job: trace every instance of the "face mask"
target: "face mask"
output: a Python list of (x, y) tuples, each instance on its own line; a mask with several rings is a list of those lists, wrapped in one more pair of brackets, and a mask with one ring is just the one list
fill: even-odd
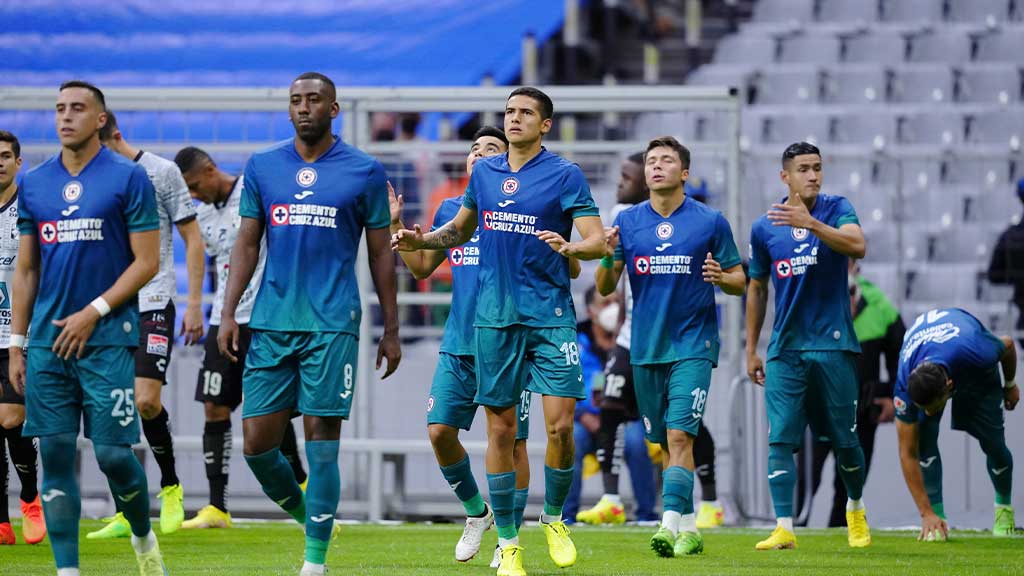
[(600, 311), (598, 315), (598, 324), (605, 330), (609, 332), (614, 332), (618, 325), (620, 310), (618, 302), (610, 304)]

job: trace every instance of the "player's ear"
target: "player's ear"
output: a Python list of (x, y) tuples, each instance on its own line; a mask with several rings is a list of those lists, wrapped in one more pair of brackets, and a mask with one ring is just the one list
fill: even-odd
[(550, 132), (551, 128), (552, 128), (553, 122), (552, 118), (547, 118), (542, 121), (541, 126), (541, 135), (545, 135)]
[(681, 180), (684, 184), (688, 179), (689, 177), (689, 170), (688, 168), (684, 168), (681, 172)]
[(340, 113), (340, 106), (336, 100), (331, 104), (330, 112), (330, 116), (332, 119), (336, 119)]

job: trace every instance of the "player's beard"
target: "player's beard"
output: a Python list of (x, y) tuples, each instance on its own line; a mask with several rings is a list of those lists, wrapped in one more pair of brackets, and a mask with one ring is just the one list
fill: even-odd
[(325, 122), (314, 122), (307, 126), (295, 126), (297, 137), (305, 143), (309, 145), (313, 145), (321, 141), (326, 134), (330, 132), (331, 123), (329, 121)]

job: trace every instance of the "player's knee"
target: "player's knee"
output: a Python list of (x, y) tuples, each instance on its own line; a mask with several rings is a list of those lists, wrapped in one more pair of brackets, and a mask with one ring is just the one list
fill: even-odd
[(15, 428), (23, 423), (25, 418), (25, 410), (23, 405), (13, 404), (0, 404), (0, 427), (7, 429)]
[(151, 420), (159, 416), (162, 410), (162, 405), (159, 398), (154, 399), (145, 399), (137, 401), (136, 406), (141, 417), (145, 420)]
[(573, 421), (569, 418), (561, 418), (546, 424), (546, 430), (549, 441), (562, 445), (568, 445), (572, 443), (574, 431)]
[[(73, 468), (77, 449), (77, 433), (66, 433), (39, 437), (39, 448), (40, 458), (44, 471), (53, 472), (63, 468)], [(42, 479), (46, 480), (48, 474), (44, 474)]]
[(432, 446), (439, 448), (447, 448), (458, 442), (458, 430), (452, 427), (440, 424), (430, 424), (428, 427), (428, 435)]
[(204, 410), (205, 420), (208, 422), (216, 422), (229, 420), (231, 416), (231, 411), (229, 407), (214, 404), (211, 402), (204, 402)]
[(133, 462), (137, 464), (137, 461), (130, 447), (125, 445), (97, 444), (94, 443), (94, 452), (100, 469), (106, 476), (117, 475), (124, 475), (131, 469)]

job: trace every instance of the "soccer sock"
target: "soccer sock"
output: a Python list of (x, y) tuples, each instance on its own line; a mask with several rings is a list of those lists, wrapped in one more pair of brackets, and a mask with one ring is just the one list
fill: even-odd
[(175, 469), (175, 460), (173, 448), (173, 441), (169, 425), (169, 415), (164, 407), (157, 416), (150, 420), (142, 419), (142, 428), (146, 439), (150, 446), (161, 473), (161, 478), (160, 482), (161, 488), (180, 484)]
[(203, 444), (205, 467), (209, 485), (210, 499), (210, 504), (222, 511), (227, 512), (226, 499), (229, 472), (230, 458), (233, 440), (230, 420), (206, 422), (203, 435)]
[(599, 435), (600, 448), (596, 451), (598, 459), (601, 464), (603, 491), (606, 496), (619, 494), (620, 475), (624, 459), (625, 435), (624, 413), (620, 411), (602, 409), (600, 417), (601, 421)]
[[(924, 458), (919, 453), (919, 464), (922, 474), (924, 484), (929, 500), (932, 504), (934, 510), (936, 503), (940, 504), (943, 502), (942, 483), (942, 460), (937, 451), (931, 456)], [(923, 465), (927, 462), (927, 466)]]
[(303, 494), (287, 462), (277, 447), (261, 454), (253, 455), (245, 455), (246, 462), (259, 482), (265, 494), (283, 509), (300, 524), (304, 524), (306, 519), (306, 509)]
[(292, 471), (297, 483), (301, 484), (306, 481), (308, 477), (306, 472), (303, 468), (302, 462), (298, 452), (297, 441), (296, 435), (293, 427), (290, 422), (286, 427), (283, 439), (281, 445), (281, 452), (291, 467)]
[(37, 451), (33, 439), (22, 435), (23, 424), (14, 428), (2, 430), (6, 438), (12, 461), (21, 483), (20, 499), (25, 502), (32, 502), (38, 496), (37, 457)]
[(106, 477), (113, 496), (119, 501), (119, 509), (131, 526), (132, 533), (136, 536), (145, 537), (151, 530), (149, 514), (149, 500), (147, 480), (144, 470), (129, 446), (123, 445), (98, 444), (94, 442), (94, 450), (99, 467)]
[(305, 449), (310, 471), (306, 495), (306, 544), (305, 559), (312, 563), (324, 565), (328, 546), (334, 526), (334, 519), (340, 497), (340, 474), (338, 464), (340, 440), (317, 440), (305, 442)]
[(9, 504), (8, 489), (9, 471), (7, 457), (7, 451), (3, 445), (3, 437), (5, 430), (0, 426), (0, 523), (10, 523), (9, 512)]
[(59, 568), (57, 571), (57, 576), (80, 576), (80, 571), (76, 568)]
[(141, 537), (133, 534), (131, 537), (131, 543), (133, 548), (137, 554), (143, 554), (150, 551), (158, 544), (155, 535), (152, 530), (147, 534)]
[(78, 542), (81, 505), (79, 487), (75, 477), (76, 445), (77, 432), (40, 437), (40, 449), (43, 472), (42, 497), (44, 516), (52, 551), (57, 569), (78, 568)]
[[(693, 497), (694, 473), (680, 466), (670, 466), (663, 472), (663, 505), (666, 512), (670, 511), (680, 516), (678, 522), (673, 522), (676, 516), (668, 517), (669, 522), (668, 529), (672, 529), (671, 523), (676, 523), (676, 533), (681, 528), (686, 528), (690, 531), (695, 531)], [(686, 519), (685, 526), (682, 522)]]
[(545, 481), (545, 494), (544, 511), (542, 517), (542, 522), (549, 523), (560, 521), (563, 506), (572, 484), (574, 468), (556, 469), (545, 465), (544, 471)]
[(776, 518), (791, 518), (793, 514), (793, 506), (795, 478), (795, 464), (792, 454), (792, 448), (787, 445), (774, 445), (769, 445), (768, 475), (771, 494)]
[(944, 509), (944, 504), (941, 502), (932, 502), (931, 504), (933, 512), (939, 517), (946, 520)]
[(862, 448), (858, 445), (852, 447), (834, 448), (835, 456), (838, 462), (840, 475), (847, 491), (848, 499), (858, 502), (862, 497), (865, 480), (865, 460)]
[(1011, 506), (1013, 463), (1012, 455), (1003, 442), (1001, 445), (987, 454), (986, 467), (995, 492), (995, 505)]
[(487, 477), (491, 506), (495, 516), (499, 539), (512, 540), (517, 539), (518, 533), (514, 515), (515, 471), (496, 474), (487, 473)]
[(477, 517), (482, 516), (487, 510), (471, 470), (470, 460), (467, 454), (460, 462), (447, 466), (441, 466), (440, 469), (445, 479), (463, 505), (468, 516)]
[(693, 445), (693, 454), (695, 462), (695, 471), (701, 485), (702, 501), (717, 501), (717, 489), (715, 471), (715, 447), (713, 439), (707, 427), (701, 426)]
[(525, 509), (528, 501), (529, 488), (516, 488), (514, 495), (514, 519), (517, 532), (521, 527), (523, 522)]

